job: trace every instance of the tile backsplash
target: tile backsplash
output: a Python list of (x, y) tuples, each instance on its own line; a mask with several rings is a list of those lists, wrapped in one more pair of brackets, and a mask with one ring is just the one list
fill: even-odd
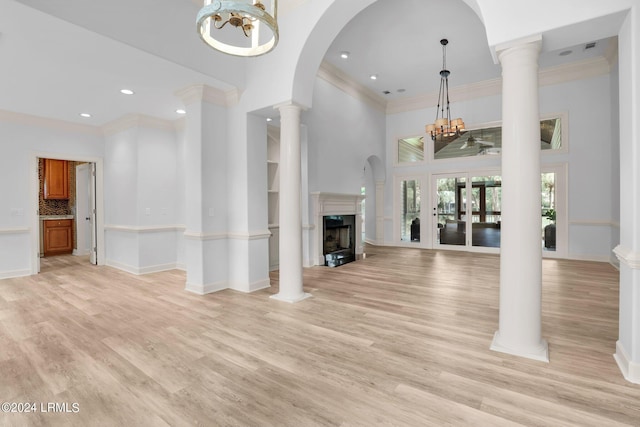
[(69, 161), (69, 200), (44, 200), (44, 159), (40, 157), (38, 165), (39, 185), (39, 213), (41, 216), (46, 215), (69, 215), (74, 214), (75, 208), (75, 168), (76, 162)]

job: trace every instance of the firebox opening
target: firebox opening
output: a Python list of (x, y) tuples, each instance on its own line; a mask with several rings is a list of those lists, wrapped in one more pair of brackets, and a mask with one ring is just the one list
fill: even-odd
[(323, 252), (325, 260), (325, 266), (336, 267), (355, 260), (355, 215), (332, 215), (330, 216), (324, 216), (323, 239)]

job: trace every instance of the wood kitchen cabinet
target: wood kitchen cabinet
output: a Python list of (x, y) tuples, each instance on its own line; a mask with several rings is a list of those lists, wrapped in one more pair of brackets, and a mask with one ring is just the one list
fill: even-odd
[(69, 168), (68, 161), (64, 160), (50, 159), (45, 159), (44, 168), (44, 199), (64, 200), (69, 198)]
[(72, 253), (73, 249), (72, 219), (66, 219), (64, 220), (43, 220), (43, 234), (44, 256), (52, 255), (67, 254)]

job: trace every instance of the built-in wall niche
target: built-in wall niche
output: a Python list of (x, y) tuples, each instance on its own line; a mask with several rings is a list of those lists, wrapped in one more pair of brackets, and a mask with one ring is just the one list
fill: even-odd
[(355, 260), (355, 215), (332, 215), (323, 217), (323, 253), (326, 266), (335, 267)]

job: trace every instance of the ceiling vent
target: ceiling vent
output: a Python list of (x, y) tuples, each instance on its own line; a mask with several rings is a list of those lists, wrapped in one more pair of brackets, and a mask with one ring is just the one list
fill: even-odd
[(587, 50), (595, 47), (596, 46), (596, 42), (590, 42), (585, 45), (585, 50)]

